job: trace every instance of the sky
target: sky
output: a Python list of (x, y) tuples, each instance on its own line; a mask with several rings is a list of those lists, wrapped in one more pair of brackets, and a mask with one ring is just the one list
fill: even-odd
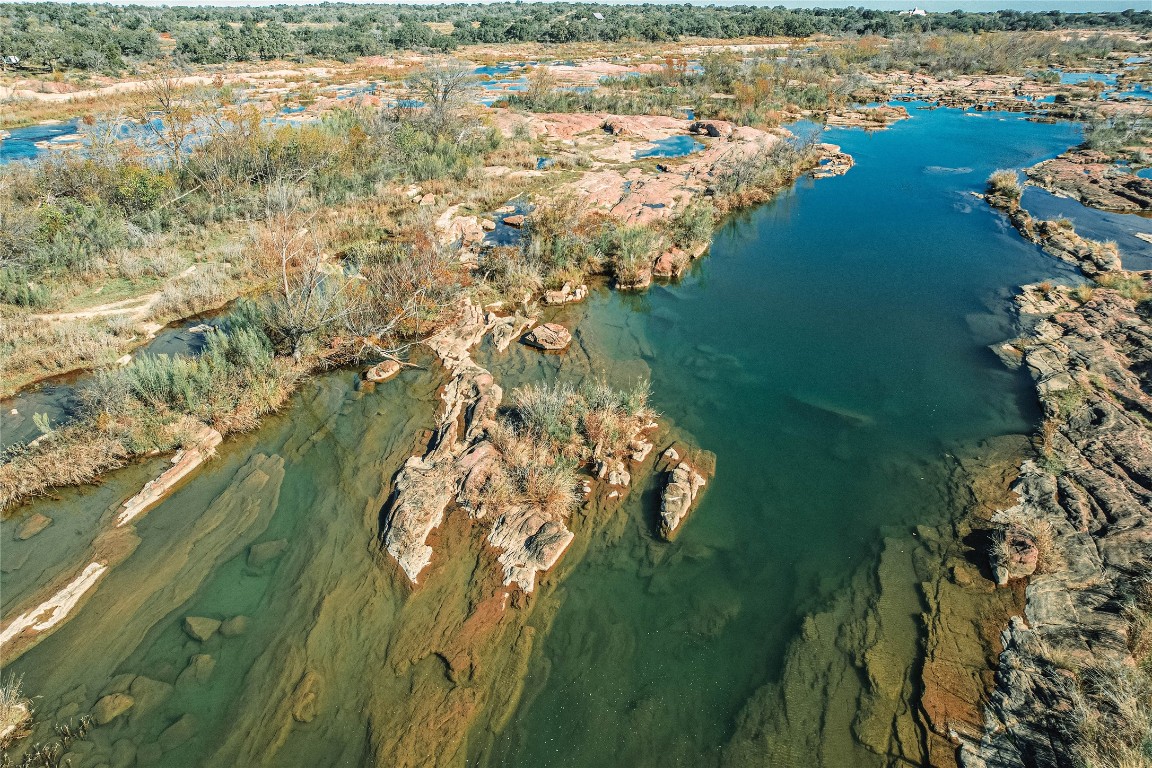
[[(880, 10), (904, 10), (916, 7), (931, 11), (949, 11), (958, 9), (983, 12), (1004, 9), (1031, 11), (1059, 10), (1064, 12), (1117, 11), (1129, 9), (1152, 10), (1152, 0), (686, 0), (694, 5), (731, 5), (784, 6), (792, 8), (811, 8), (862, 7)], [(317, 3), (321, 0), (117, 0), (116, 4), (133, 4), (153, 6), (166, 5), (198, 5), (235, 7), (284, 4), (296, 5)], [(685, 0), (596, 0), (600, 2), (619, 4), (649, 2), (658, 3), (681, 2)], [(470, 2), (474, 0), (401, 0), (409, 4), (437, 4), (441, 2)], [(372, 4), (397, 4), (386, 0), (367, 0)], [(87, 2), (98, 2), (101, 0), (80, 0)], [(341, 0), (349, 2), (361, 2), (361, 0)], [(547, 0), (525, 0), (530, 2)]]

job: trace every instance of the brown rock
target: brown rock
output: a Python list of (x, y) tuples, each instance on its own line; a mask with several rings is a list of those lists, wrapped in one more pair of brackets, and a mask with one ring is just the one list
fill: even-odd
[(558, 351), (567, 348), (572, 340), (571, 333), (564, 326), (553, 323), (547, 323), (536, 327), (523, 337), (522, 341), (526, 344), (547, 351)]
[(401, 365), (398, 361), (392, 360), (385, 360), (367, 369), (364, 374), (364, 378), (368, 381), (376, 383), (385, 381), (395, 376), (401, 369)]
[(515, 214), (504, 218), (503, 221), (506, 225), (516, 228), (521, 228), (524, 224), (526, 217), (522, 214)]

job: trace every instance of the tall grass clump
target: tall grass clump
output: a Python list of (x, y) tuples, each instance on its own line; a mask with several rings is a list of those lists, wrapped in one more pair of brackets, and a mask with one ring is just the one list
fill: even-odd
[(1023, 190), (1016, 172), (1011, 170), (1000, 169), (994, 172), (988, 177), (987, 188), (990, 195), (1002, 198), (1012, 203), (1019, 203)]
[(466, 503), (474, 509), (494, 509), (513, 504), (530, 504), (553, 517), (566, 517), (579, 506), (582, 498), (580, 469), (593, 463), (622, 459), (629, 452), (629, 445), (651, 422), (655, 415), (649, 405), (649, 390), (646, 382), (629, 389), (617, 390), (598, 380), (578, 388), (566, 383), (526, 385), (512, 392), (512, 408), (501, 415), (488, 429), (488, 436), (500, 457), (481, 485), (466, 494)]

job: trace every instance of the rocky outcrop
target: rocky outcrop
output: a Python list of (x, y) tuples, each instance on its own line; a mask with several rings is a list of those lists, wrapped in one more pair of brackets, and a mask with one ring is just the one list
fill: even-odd
[(1142, 178), (1119, 167), (1111, 157), (1102, 152), (1084, 149), (1073, 149), (1054, 159), (1042, 162), (1027, 170), (1027, 174), (1034, 184), (1052, 192), (1073, 198), (1087, 206), (1099, 209), (1122, 212), (1152, 211), (1152, 179)]
[(588, 289), (586, 285), (580, 284), (574, 288), (570, 283), (565, 283), (560, 289), (554, 290), (549, 290), (544, 292), (544, 302), (549, 305), (560, 305), (570, 303), (580, 302), (586, 298), (588, 294)]
[(846, 174), (854, 165), (854, 159), (850, 154), (843, 152), (839, 146), (830, 144), (820, 144), (819, 148), (821, 154), (818, 166), (809, 173), (815, 179), (829, 178)]
[(668, 541), (672, 539), (696, 502), (699, 493), (706, 483), (705, 478), (690, 464), (682, 459), (676, 447), (671, 447), (664, 452), (662, 459), (670, 467), (666, 470), (661, 498), (659, 530), (661, 536)]
[(1041, 247), (1048, 254), (1079, 267), (1084, 274), (1090, 277), (1122, 269), (1121, 259), (1115, 244), (1089, 240), (1078, 235), (1070, 222), (1059, 220), (1050, 221), (1034, 219), (1016, 200), (997, 194), (989, 194), (984, 197), (992, 206), (1004, 212), (1022, 236)]
[[(432, 560), (434, 550), (426, 543), (431, 532), (440, 526), (451, 503), (460, 504), (489, 478), (501, 456), (486, 436), (504, 394), (489, 372), (472, 361), (470, 351), (491, 328), (515, 329), (531, 319), (508, 319), (485, 314), (469, 302), (464, 305), (457, 323), (433, 337), (428, 343), (452, 376), (442, 394), (443, 405), (426, 454), (411, 457), (397, 476), (385, 520), (383, 536), (386, 551), (395, 558), (413, 584)], [(530, 505), (512, 504), (498, 510), (468, 509), (473, 520), (488, 518), (492, 524), (486, 541), (498, 550), (504, 585), (515, 583), (528, 593), (534, 589), (536, 572), (552, 568), (574, 537), (562, 520)], [(570, 333), (560, 325), (556, 327), (570, 340)]]
[(546, 351), (560, 351), (567, 348), (572, 343), (572, 336), (570, 331), (562, 325), (554, 323), (546, 323), (538, 326), (523, 337), (523, 342), (528, 345)]
[(830, 127), (860, 127), (870, 129), (886, 128), (899, 121), (910, 118), (906, 108), (897, 106), (883, 106), (857, 108), (829, 114), (825, 119), (826, 125)]
[(1091, 718), (1106, 750), (1123, 749), (1131, 733), (1117, 702), (1102, 698), (1137, 667), (1139, 621), (1152, 609), (1152, 593), (1146, 587), (1152, 561), (1152, 323), (1136, 302), (1114, 290), (1098, 288), (1080, 305), (1067, 289), (1031, 287), (1025, 292), (1045, 294), (1023, 300), (1022, 306), (1055, 306), (1053, 313), (1032, 320), (1032, 331), (1018, 343), (1045, 410), (1039, 459), (1025, 463), (1015, 487), (1020, 502), (993, 517), (999, 524), (991, 558), (1000, 580), (1026, 579), (1024, 615), (1015, 617), (1002, 635), (1003, 647), (983, 737), (963, 742), (959, 757), (964, 766), (1063, 766), (1089, 762), (1102, 743), (1081, 725)]

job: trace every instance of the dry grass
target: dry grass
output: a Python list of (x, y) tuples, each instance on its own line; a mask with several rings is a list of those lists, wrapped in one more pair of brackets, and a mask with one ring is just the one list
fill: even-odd
[(14, 742), (28, 735), (33, 713), (31, 700), (24, 696), (21, 689), (22, 685), (22, 677), (10, 676), (7, 681), (0, 685), (0, 749), (4, 749)]

